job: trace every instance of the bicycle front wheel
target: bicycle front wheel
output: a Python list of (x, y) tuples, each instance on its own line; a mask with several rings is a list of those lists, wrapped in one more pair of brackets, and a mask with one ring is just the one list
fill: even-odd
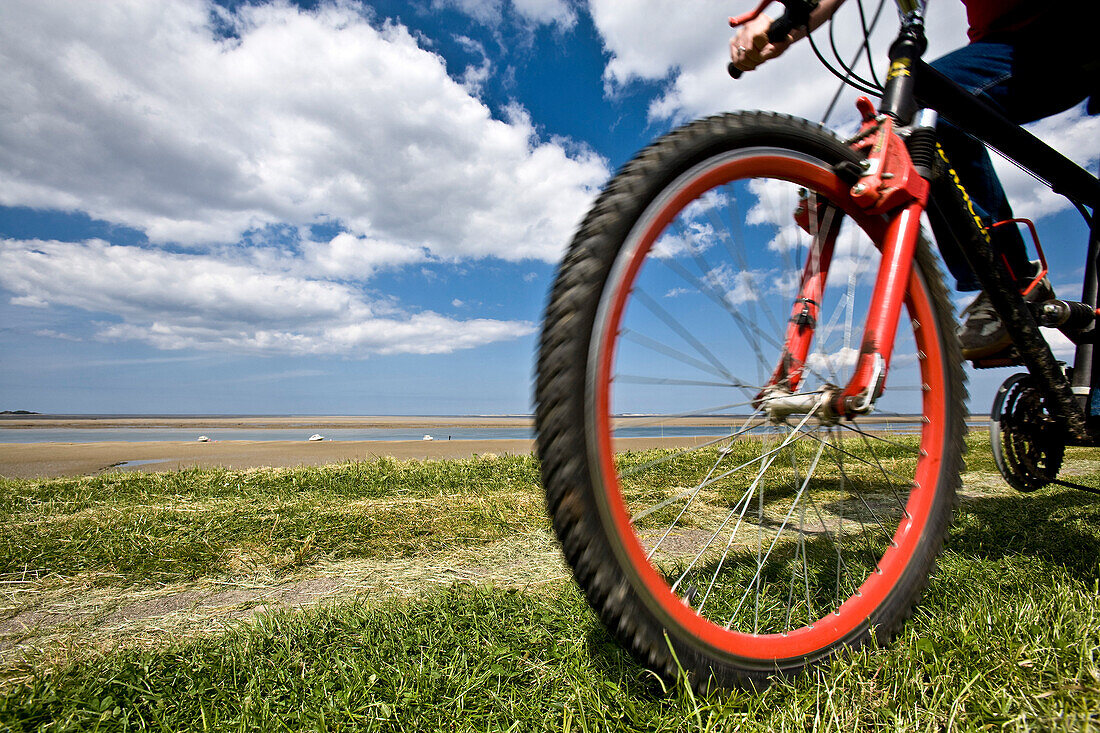
[[(857, 156), (830, 134), (804, 121), (762, 114), (733, 114), (702, 120), (672, 132), (642, 152), (614, 178), (583, 223), (560, 269), (545, 316), (536, 387), (538, 447), (549, 510), (574, 576), (607, 627), (642, 663), (671, 678), (680, 665), (696, 682), (757, 683), (774, 674), (795, 672), (847, 646), (890, 638), (910, 614), (941, 547), (960, 474), (965, 409), (960, 356), (949, 301), (925, 242), (918, 249), (886, 390), (871, 416), (836, 422), (823, 415), (817, 395), (846, 382), (856, 361), (885, 222), (858, 209), (848, 195)], [(807, 408), (777, 416), (759, 395), (782, 374)], [(791, 356), (788, 334), (792, 320), (811, 327), (813, 346), (802, 359)], [(813, 298), (799, 297), (807, 278), (817, 278)]]

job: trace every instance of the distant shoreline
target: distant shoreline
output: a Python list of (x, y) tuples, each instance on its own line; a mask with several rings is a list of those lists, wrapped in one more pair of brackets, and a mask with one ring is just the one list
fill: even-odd
[(45, 414), (37, 416), (0, 416), (0, 430), (27, 428), (103, 429), (108, 428), (194, 428), (213, 429), (217, 428), (280, 429), (292, 428), (315, 429), (368, 428), (413, 429), (447, 427), (519, 427), (532, 426), (534, 421), (531, 415), (503, 416), (297, 416), (275, 415), (268, 416), (248, 415), (219, 416), (215, 415), (188, 416), (182, 415), (54, 415)]
[[(42, 415), (0, 415), (0, 430), (35, 428), (86, 429), (133, 428), (215, 429), (219, 428), (278, 429), (296, 428), (312, 430), (359, 428), (438, 430), (450, 427), (505, 428), (531, 428), (535, 423), (532, 415), (415, 416), (266, 416), (244, 415), (237, 416), (131, 415)], [(616, 426), (658, 425), (692, 427), (719, 427), (745, 420), (747, 416), (658, 417), (645, 415), (615, 417)], [(919, 423), (920, 416), (872, 416), (860, 419), (865, 423)], [(970, 422), (987, 420), (989, 416), (971, 415)]]
[[(479, 455), (530, 455), (535, 447), (532, 439), (504, 439), (496, 440), (408, 441), (344, 441), (338, 442), (266, 441), (90, 443), (37, 443), (0, 445), (0, 478), (41, 478), (96, 475), (110, 471), (127, 472), (156, 472), (178, 470), (193, 467), (239, 469), (329, 464), (389, 457), (401, 460), (436, 460), (468, 458)], [(689, 447), (703, 443), (705, 438), (633, 438), (615, 442), (618, 449), (636, 449)]]

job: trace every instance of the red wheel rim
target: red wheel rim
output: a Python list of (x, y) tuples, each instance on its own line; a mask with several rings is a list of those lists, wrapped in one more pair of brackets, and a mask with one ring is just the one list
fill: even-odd
[[(726, 629), (704, 618), (682, 602), (647, 558), (646, 550), (636, 536), (622, 493), (613, 453), (611, 415), (611, 384), (617, 338), (601, 338), (589, 389), (594, 390), (596, 411), (593, 423), (605, 507), (637, 582), (670, 624), (729, 656), (766, 662), (811, 656), (862, 630), (869, 618), (885, 601), (902, 578), (910, 560), (919, 549), (933, 506), (941, 460), (946, 413), (943, 370), (935, 366), (944, 363), (933, 328), (914, 328), (917, 349), (923, 353), (922, 380), (927, 386), (922, 397), (921, 449), (904, 518), (894, 534), (892, 543), (852, 597), (813, 623), (787, 633), (753, 634)], [(710, 189), (733, 180), (764, 176), (784, 179), (826, 194), (875, 239), (884, 227), (880, 220), (870, 220), (845, 197), (849, 186), (819, 164), (796, 158), (767, 154), (730, 160), (708, 168), (679, 188), (649, 220), (605, 307), (600, 334), (617, 334), (629, 294), (644, 260), (662, 232), (686, 205)], [(906, 302), (910, 317), (920, 324), (935, 324), (935, 318), (922, 280), (914, 267)]]

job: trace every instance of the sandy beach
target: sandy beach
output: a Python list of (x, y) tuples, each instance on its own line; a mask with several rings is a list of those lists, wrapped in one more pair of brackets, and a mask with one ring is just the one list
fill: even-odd
[[(225, 441), (204, 443), (188, 442), (133, 442), (0, 444), (0, 478), (25, 478), (94, 475), (107, 471), (168, 471), (191, 467), (223, 467), (237, 469), (267, 466), (319, 465), (389, 456), (399, 459), (454, 459), (486, 454), (527, 454), (533, 451), (533, 440), (509, 440), (395, 441)], [(633, 438), (617, 441), (618, 449), (641, 449), (698, 445), (705, 438)]]

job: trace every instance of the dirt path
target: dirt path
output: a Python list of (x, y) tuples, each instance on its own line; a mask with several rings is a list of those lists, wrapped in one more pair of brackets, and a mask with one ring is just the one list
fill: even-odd
[(121, 587), (98, 584), (96, 576), (38, 577), (33, 573), (0, 577), (0, 687), (14, 683), (36, 670), (73, 658), (133, 646), (158, 646), (167, 642), (217, 632), (231, 624), (245, 622), (262, 613), (286, 609), (308, 608), (329, 602), (355, 600), (374, 602), (396, 597), (413, 597), (461, 582), (485, 583), (501, 587), (537, 588), (565, 581), (569, 576), (554, 540), (548, 532), (515, 536), (487, 545), (382, 562), (359, 560), (310, 566), (291, 577), (252, 576), (155, 587)]

